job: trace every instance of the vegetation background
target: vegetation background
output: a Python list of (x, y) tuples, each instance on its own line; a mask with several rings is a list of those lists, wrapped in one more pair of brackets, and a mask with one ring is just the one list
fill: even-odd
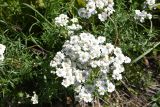
[[(51, 69), (49, 66), (51, 60), (57, 52), (61, 50), (63, 43), (69, 38), (64, 30), (57, 27), (54, 23), (54, 18), (60, 14), (65, 13), (70, 17), (77, 16), (77, 9), (84, 5), (83, 0), (0, 0), (0, 43), (6, 45), (5, 58), (4, 62), (0, 64), (0, 107), (8, 107), (31, 106), (32, 104), (29, 98), (25, 98), (27, 94), (33, 95), (33, 90), (37, 93), (39, 102), (38, 105), (33, 105), (39, 107), (56, 107), (57, 102), (59, 102), (65, 106), (67, 105), (67, 98), (70, 97), (73, 104), (74, 101), (72, 88), (66, 89), (60, 85), (61, 81), (54, 75), (50, 73)], [(85, 26), (84, 31), (88, 31), (95, 35), (101, 35), (106, 37), (107, 42), (114, 44), (122, 48), (123, 52), (132, 59), (132, 64), (124, 66), (126, 69), (123, 75), (123, 80), (117, 83), (116, 91), (110, 95), (104, 97), (103, 102), (104, 106), (109, 107), (160, 107), (160, 35), (160, 10), (157, 4), (156, 9), (151, 10), (147, 8), (153, 15), (153, 21), (147, 20), (142, 24), (134, 19), (134, 11), (137, 9), (144, 9), (143, 4), (144, 0), (114, 0), (115, 6), (115, 13), (106, 21), (102, 23), (98, 20), (96, 16), (91, 17), (89, 20), (85, 19), (79, 17), (81, 25)]]

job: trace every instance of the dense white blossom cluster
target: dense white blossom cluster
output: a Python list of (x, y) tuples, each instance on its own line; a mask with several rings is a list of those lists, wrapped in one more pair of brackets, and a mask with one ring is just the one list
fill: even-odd
[(142, 10), (144, 11), (136, 10), (135, 11), (135, 17), (133, 17), (137, 20), (141, 20), (140, 21), (142, 24), (146, 18), (151, 19), (152, 19), (152, 15), (151, 14), (146, 12), (147, 11)]
[(146, 5), (147, 3), (150, 7), (151, 6), (155, 4), (155, 0), (146, 0)]
[(113, 7), (114, 5), (114, 4), (113, 0), (86, 0), (87, 4), (86, 2), (86, 7), (84, 8), (80, 8), (78, 11), (78, 13), (80, 17), (89, 18), (93, 15), (96, 14), (98, 14), (98, 18), (102, 21), (108, 20), (106, 19), (115, 11)]
[(38, 96), (35, 92), (34, 90), (33, 93), (34, 94), (31, 98), (32, 104), (38, 104)]
[(51, 68), (52, 66), (56, 70), (51, 72), (62, 78), (62, 83), (61, 83), (64, 87), (68, 87), (71, 85), (73, 85), (77, 94), (76, 98), (80, 101), (88, 102), (92, 102), (93, 101), (94, 93), (96, 93), (100, 95), (103, 95), (108, 92), (113, 92), (115, 89), (115, 85), (113, 84), (113, 80), (118, 80), (122, 79), (122, 73), (124, 70), (123, 63), (130, 63), (131, 59), (128, 57), (123, 55), (123, 54), (120, 48), (114, 46), (110, 43), (105, 43), (105, 37), (100, 36), (97, 38), (93, 35), (89, 33), (81, 33), (78, 35), (72, 35), (69, 40), (68, 40), (64, 43), (63, 48), (62, 50), (58, 52), (50, 63)]
[(68, 31), (69, 35), (73, 34), (75, 32), (73, 31), (77, 31), (81, 29), (82, 29), (82, 28), (81, 24), (80, 26), (78, 20), (79, 19), (75, 18), (70, 19), (67, 15), (63, 14), (60, 14), (59, 16), (55, 18), (55, 24), (58, 26), (65, 27)]
[(66, 26), (69, 21), (68, 19), (70, 18), (68, 16), (64, 14), (60, 14), (59, 16), (55, 18), (55, 24), (57, 24), (59, 26)]
[[(145, 20), (146, 19), (150, 19), (151, 21), (152, 17), (152, 14), (148, 13), (146, 12), (148, 11), (142, 10), (143, 11), (137, 10), (135, 10), (135, 18), (134, 16), (135, 19), (140, 21), (142, 24)], [(155, 0), (147, 0), (143, 3), (147, 4), (148, 7), (153, 6), (155, 4)], [(146, 8), (146, 5), (145, 6)]]
[(6, 48), (6, 46), (2, 44), (0, 44), (0, 61), (3, 61), (4, 59), (4, 52)]

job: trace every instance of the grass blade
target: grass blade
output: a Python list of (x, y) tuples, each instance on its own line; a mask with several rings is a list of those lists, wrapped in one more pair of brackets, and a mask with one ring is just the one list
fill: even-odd
[(153, 46), (153, 47), (149, 49), (141, 55), (132, 61), (132, 64), (137, 62), (138, 61), (142, 58), (149, 53), (160, 44), (160, 42), (159, 42), (157, 43)]

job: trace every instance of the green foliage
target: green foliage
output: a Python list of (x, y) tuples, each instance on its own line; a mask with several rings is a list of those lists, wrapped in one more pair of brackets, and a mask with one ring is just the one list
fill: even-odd
[(159, 107), (160, 105), (160, 91), (158, 91), (155, 96), (153, 96), (151, 100), (152, 100), (153, 104), (152, 102), (152, 107)]

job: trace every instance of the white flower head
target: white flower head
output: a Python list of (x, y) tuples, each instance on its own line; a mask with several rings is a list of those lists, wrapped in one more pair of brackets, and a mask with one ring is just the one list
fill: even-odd
[(2, 54), (0, 54), (0, 61), (3, 61), (4, 59), (4, 55)]
[(0, 54), (4, 54), (4, 52), (6, 48), (6, 46), (2, 44), (0, 44)]
[(100, 36), (97, 38), (99, 43), (102, 44), (106, 41), (106, 38), (101, 36)]
[(125, 59), (125, 63), (130, 63), (131, 61), (131, 59), (130, 58), (126, 56)]
[(86, 63), (90, 58), (90, 57), (89, 53), (85, 52), (80, 52), (79, 55), (79, 61), (82, 63)]
[(74, 18), (71, 19), (72, 23), (78, 23), (78, 19), (74, 17)]
[(118, 73), (113, 73), (112, 77), (116, 80), (121, 80), (122, 78), (122, 74)]
[(151, 20), (152, 18), (152, 14), (148, 13), (150, 14), (147, 14), (147, 18)]
[(32, 93), (34, 94), (31, 98), (32, 104), (38, 104), (38, 95), (34, 92)]
[[(96, 7), (100, 9), (103, 9), (105, 5), (105, 3), (101, 0), (96, 0), (95, 3), (96, 3)], [(106, 0), (106, 1), (107, 1), (108, 0)]]
[(60, 14), (59, 16), (55, 18), (55, 24), (59, 26), (66, 26), (69, 21), (68, 19), (70, 18), (68, 16), (64, 14)]
[(96, 7), (96, 6), (94, 1), (90, 1), (86, 4), (86, 8), (87, 12), (90, 12), (88, 13), (92, 14), (96, 13), (96, 9), (95, 11)]
[[(105, 43), (105, 37), (100, 36), (96, 38), (95, 36), (89, 33), (84, 32), (77, 35), (72, 35), (69, 40), (68, 40), (64, 43), (62, 51), (58, 52), (53, 59), (49, 65), (56, 68), (55, 74), (59, 77), (63, 79), (62, 80), (61, 84), (66, 88), (71, 85), (73, 86), (80, 103), (82, 101), (88, 103), (88, 102), (92, 102), (94, 97), (94, 92), (98, 92), (99, 95), (105, 95), (105, 93), (110, 92), (110, 93), (114, 91), (115, 89), (115, 85), (109, 81), (116, 80), (121, 80), (122, 78), (122, 74), (120, 73), (124, 72), (124, 69), (123, 64), (126, 63), (130, 63), (130, 61), (129, 57), (123, 55), (122, 51), (120, 48), (116, 47), (110, 43)], [(90, 79), (91, 75), (93, 75), (93, 74), (96, 76), (91, 78), (94, 80), (90, 81)], [(113, 75), (108, 75), (108, 73), (110, 73)], [(88, 83), (89, 81), (92, 83)]]
[(144, 22), (146, 18), (150, 19), (151, 20), (152, 19), (152, 15), (151, 14), (146, 12), (147, 11), (142, 10), (144, 11), (136, 10), (135, 11), (135, 18), (134, 16), (135, 19), (140, 21), (142, 24)]
[(107, 85), (107, 91), (111, 93), (112, 92), (115, 90), (115, 85), (113, 85), (110, 81)]
[(91, 15), (88, 14), (86, 9), (84, 8), (80, 8), (78, 11), (79, 16), (85, 18), (87, 18)]
[(146, 0), (146, 3), (149, 5), (154, 5), (155, 4), (155, 0)]
[(103, 12), (99, 14), (98, 13), (98, 17), (100, 20), (100, 21), (104, 22), (103, 21), (107, 20), (108, 14), (104, 12)]
[(3, 61), (4, 59), (4, 52), (6, 48), (6, 46), (2, 44), (0, 44), (0, 61)]
[(98, 19), (99, 17), (100, 21), (104, 21), (107, 20), (107, 16), (108, 17), (115, 11), (113, 7), (114, 5), (114, 4), (113, 0), (86, 0), (86, 6), (84, 8), (80, 8), (78, 12), (79, 16), (85, 18), (90, 18), (92, 15), (97, 14), (98, 14)]
[(75, 78), (74, 76), (70, 76), (72, 77), (67, 77), (65, 80), (64, 78), (61, 84), (65, 87), (67, 88), (69, 86), (73, 84), (74, 84)]

